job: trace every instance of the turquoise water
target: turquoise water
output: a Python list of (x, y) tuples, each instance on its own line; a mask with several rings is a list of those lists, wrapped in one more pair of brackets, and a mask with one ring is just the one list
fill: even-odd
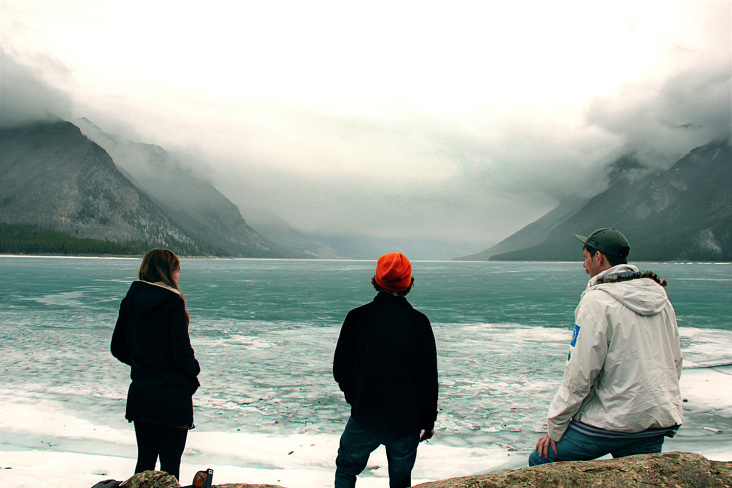
[[(194, 398), (197, 432), (252, 432), (273, 435), (339, 435), (349, 411), (331, 375), (332, 355), (343, 318), (350, 309), (373, 299), (371, 283), (374, 261), (224, 260), (190, 259), (182, 261), (180, 285), (186, 297), (191, 319), (190, 337), (202, 367), (201, 388)], [(407, 299), (431, 319), (437, 341), (440, 375), (440, 411), (434, 443), (452, 447), (499, 448), (510, 452), (527, 453), (545, 428), (545, 413), (560, 380), (573, 325), (573, 311), (588, 279), (580, 263), (519, 263), (413, 262), (415, 287)], [(109, 355), (109, 344), (119, 305), (137, 271), (139, 259), (0, 257), (0, 371), (5, 383), (0, 394), (12, 393), (15, 404), (51, 405), (73, 417), (121, 429), (129, 429), (123, 417), (129, 370)], [(639, 264), (669, 280), (667, 291), (677, 311), (687, 368), (732, 364), (732, 264)], [(731, 442), (728, 437), (716, 437), (703, 426), (732, 430), (729, 418), (689, 404), (687, 424), (674, 441)], [(526, 463), (522, 454), (515, 462)]]

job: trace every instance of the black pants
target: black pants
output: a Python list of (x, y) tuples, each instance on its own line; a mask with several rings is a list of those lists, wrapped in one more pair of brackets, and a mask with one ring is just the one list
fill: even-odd
[(188, 429), (184, 428), (164, 427), (137, 422), (134, 422), (138, 451), (138, 458), (135, 473), (151, 470), (154, 470), (158, 457), (160, 458), (160, 470), (179, 478), (180, 464), (186, 441)]

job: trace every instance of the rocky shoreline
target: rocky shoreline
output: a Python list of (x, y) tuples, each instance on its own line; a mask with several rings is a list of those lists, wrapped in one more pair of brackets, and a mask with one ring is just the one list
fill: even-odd
[[(546, 488), (567, 487), (595, 487), (618, 488), (636, 487), (677, 488), (732, 488), (732, 462), (712, 461), (699, 454), (682, 452), (670, 452), (659, 454), (647, 454), (615, 459), (557, 463), (517, 469), (507, 469), (496, 472), (425, 483), (414, 486), (421, 488), (494, 488), (517, 487)], [(136, 475), (122, 483), (121, 488), (180, 488), (175, 478), (163, 472), (149, 471)], [(277, 485), (221, 484), (214, 488), (286, 488)]]

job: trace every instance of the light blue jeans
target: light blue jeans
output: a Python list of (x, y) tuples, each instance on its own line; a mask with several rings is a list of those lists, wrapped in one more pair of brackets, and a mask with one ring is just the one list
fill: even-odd
[(661, 453), (665, 435), (662, 434), (650, 437), (634, 438), (609, 438), (590, 436), (571, 429), (567, 429), (560, 441), (556, 445), (558, 454), (555, 455), (553, 449), (549, 447), (548, 459), (544, 457), (540, 457), (535, 449), (529, 457), (529, 467), (541, 464), (562, 461), (592, 460), (610, 453), (614, 458), (640, 454)]
[(366, 467), (370, 454), (381, 445), (385, 445), (388, 462), (390, 488), (405, 488), (411, 486), (411, 472), (416, 460), (417, 450), (419, 442), (419, 432), (395, 438), (383, 438), (362, 427), (350, 417), (341, 438), (336, 463), (335, 488), (351, 488), (355, 487), (357, 475), (361, 473)]

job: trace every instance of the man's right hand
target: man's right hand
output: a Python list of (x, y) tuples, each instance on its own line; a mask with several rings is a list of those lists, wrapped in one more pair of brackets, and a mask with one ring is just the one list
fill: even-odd
[(433, 428), (432, 430), (428, 431), (427, 430), (423, 431), (423, 432), (420, 438), (420, 442), (431, 439), (433, 436), (435, 432)]
[(559, 455), (556, 446), (556, 442), (552, 440), (547, 434), (538, 440), (535, 448), (537, 452), (539, 457), (543, 457), (548, 460), (549, 454), (550, 445), (555, 455)]

